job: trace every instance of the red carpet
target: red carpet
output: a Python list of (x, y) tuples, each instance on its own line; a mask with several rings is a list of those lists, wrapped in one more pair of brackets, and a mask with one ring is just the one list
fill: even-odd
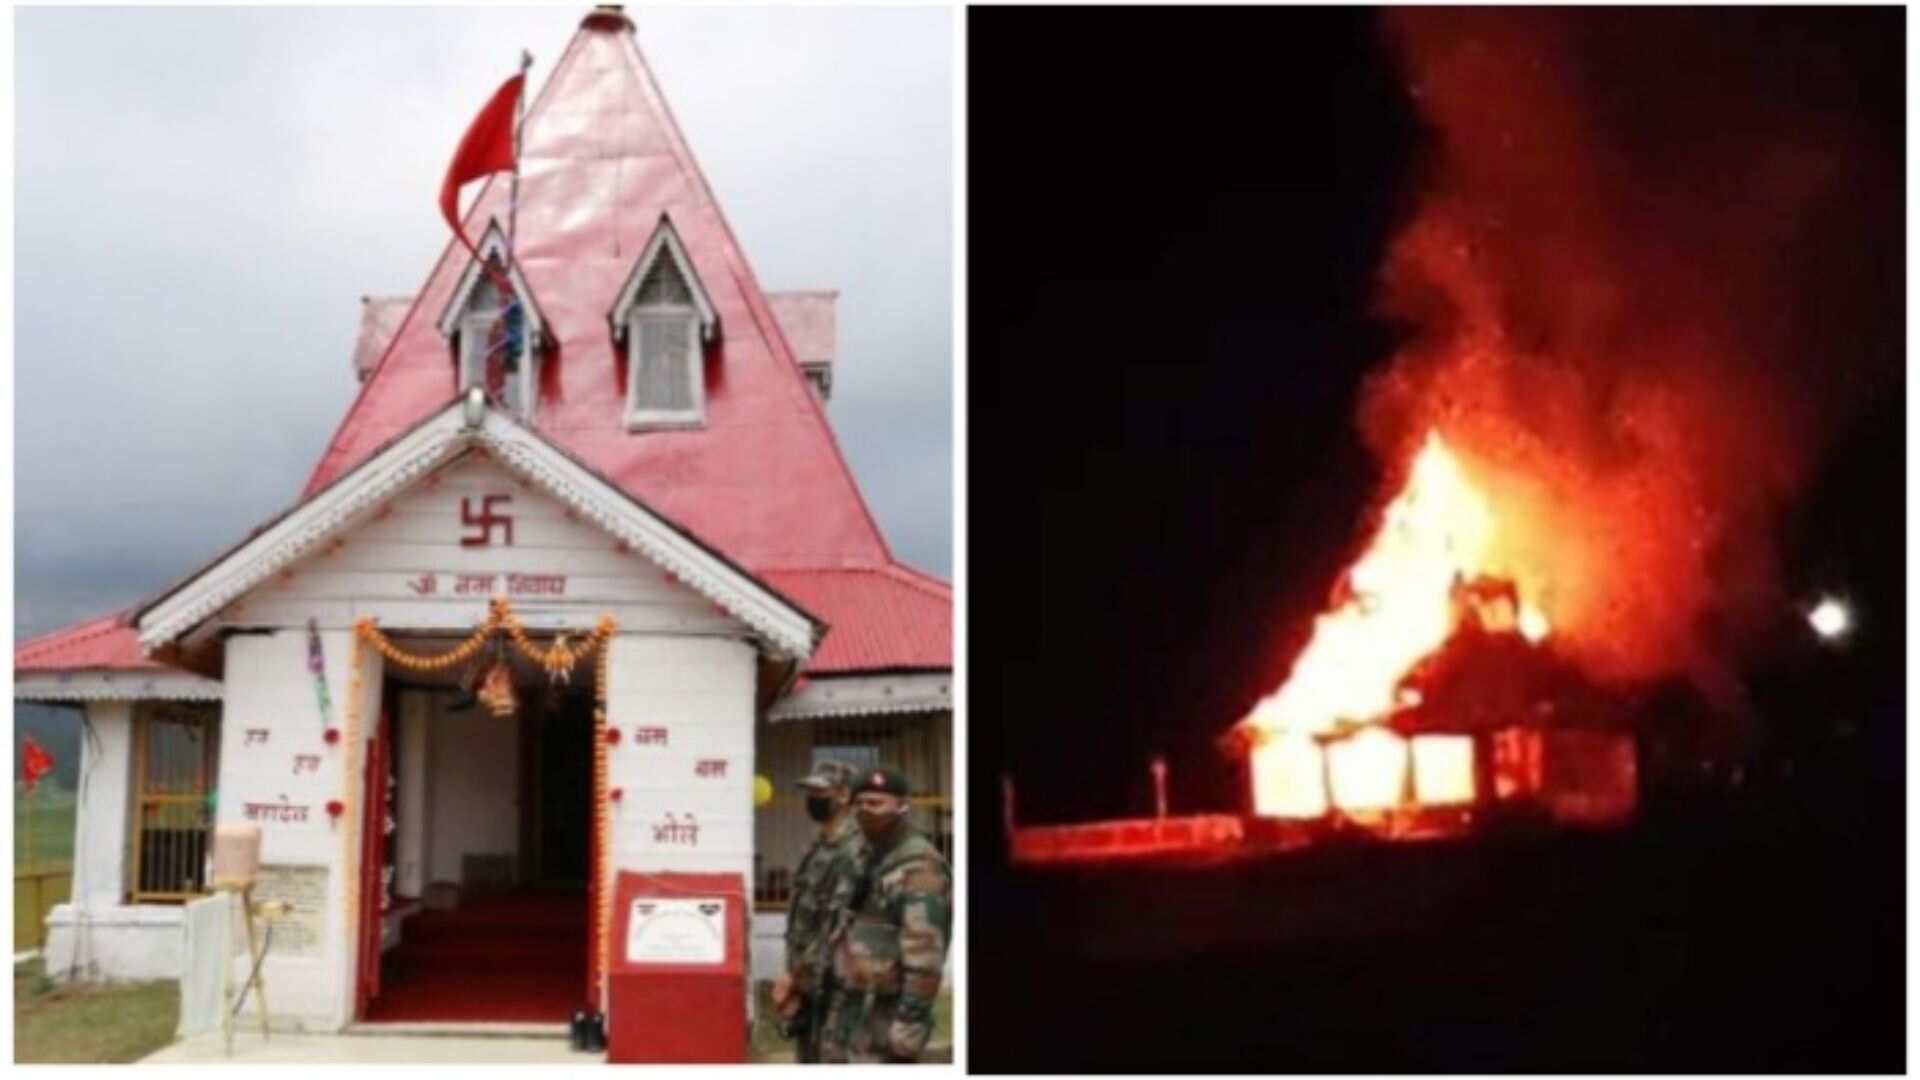
[(583, 1006), (586, 958), (586, 904), (581, 893), (519, 893), (467, 901), (459, 911), (422, 911), (405, 920), (400, 945), (389, 953), (381, 993), (367, 1008), (367, 1021), (466, 1021), (565, 1022), (574, 1010)]

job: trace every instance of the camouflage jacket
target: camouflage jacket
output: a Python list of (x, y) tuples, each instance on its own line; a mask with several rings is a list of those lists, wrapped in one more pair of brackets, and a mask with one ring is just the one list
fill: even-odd
[(848, 918), (851, 902), (865, 867), (867, 844), (851, 813), (847, 813), (829, 836), (815, 841), (795, 872), (786, 927), (786, 968), (793, 978), (795, 987), (803, 993), (812, 993), (817, 974), (827, 970), (832, 936)]
[(866, 878), (850, 925), (836, 946), (834, 973), (838, 990), (882, 1006), (892, 1002), (893, 1019), (886, 1034), (886, 1052), (904, 1060), (917, 1058), (931, 1034), (934, 1007), (940, 988), (951, 928), (951, 878), (947, 862), (927, 838), (903, 822), (901, 837), (885, 850), (871, 850)]

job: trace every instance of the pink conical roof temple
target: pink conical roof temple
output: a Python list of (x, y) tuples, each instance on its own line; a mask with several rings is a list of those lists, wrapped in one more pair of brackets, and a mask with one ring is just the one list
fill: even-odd
[[(588, 17), (525, 112), (515, 252), (535, 307), (557, 349), (543, 358), (537, 405), (526, 421), (539, 433), (778, 589), (789, 593), (830, 626), (810, 673), (950, 668), (951, 589), (943, 582), (897, 564), (862, 498), (822, 409), (636, 44), (631, 23), (617, 12), (599, 11)], [(705, 421), (695, 429), (629, 431), (626, 424), (626, 350), (614, 340), (607, 316), (661, 221), (669, 220), (716, 312), (720, 334), (704, 358)], [(457, 369), (438, 325), (472, 257), (450, 239), (308, 478), (301, 499), (316, 493), (455, 396)], [(509, 219), (509, 182), (498, 175), (481, 185), (464, 219), (470, 237)], [(422, 214), (432, 210), (423, 184)]]

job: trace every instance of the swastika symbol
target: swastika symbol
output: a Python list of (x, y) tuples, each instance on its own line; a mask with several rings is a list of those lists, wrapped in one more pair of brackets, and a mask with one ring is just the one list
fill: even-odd
[(512, 496), (503, 494), (489, 494), (480, 497), (481, 509), (478, 515), (474, 515), (468, 496), (461, 499), (461, 520), (463, 525), (478, 529), (477, 533), (463, 535), (460, 542), (463, 547), (491, 546), (493, 542), (493, 530), (495, 525), (501, 526), (504, 533), (503, 546), (513, 545), (513, 520), (511, 515), (495, 512), (494, 505), (511, 503)]

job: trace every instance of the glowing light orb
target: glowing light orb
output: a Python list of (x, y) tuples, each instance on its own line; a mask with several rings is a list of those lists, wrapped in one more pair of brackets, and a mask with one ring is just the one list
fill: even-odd
[(1809, 624), (1821, 638), (1831, 641), (1844, 637), (1851, 631), (1853, 623), (1851, 610), (1843, 603), (1831, 597), (1823, 599), (1808, 615)]

